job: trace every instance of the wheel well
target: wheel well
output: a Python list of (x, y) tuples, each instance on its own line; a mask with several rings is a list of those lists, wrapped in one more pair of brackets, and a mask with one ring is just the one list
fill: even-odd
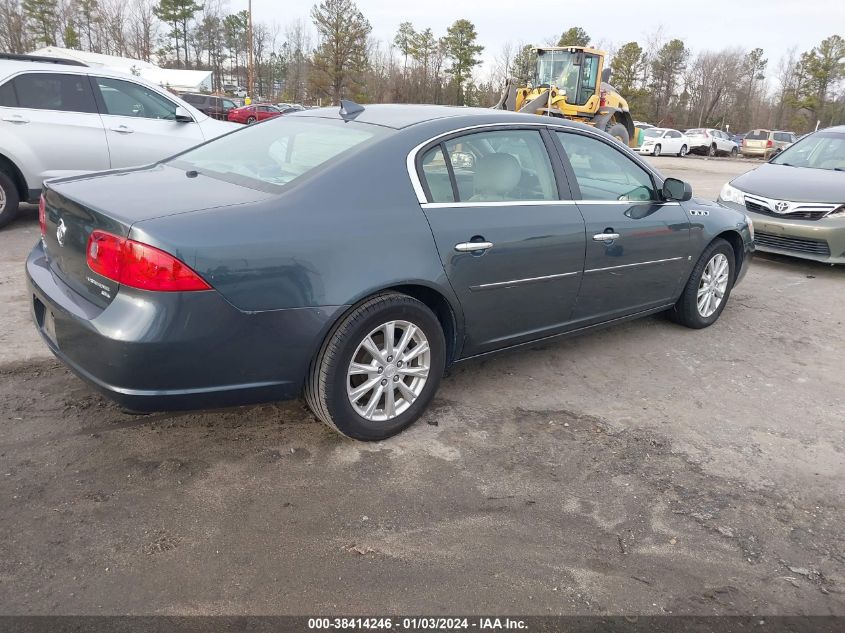
[(731, 230), (727, 230), (716, 236), (729, 242), (734, 252), (735, 260), (735, 272), (740, 270), (744, 254), (743, 241), (741, 236), (735, 231)]
[(26, 182), (21, 172), (13, 162), (6, 157), (0, 154), (0, 171), (2, 171), (9, 175), (15, 184), (18, 190), (19, 196), (21, 202), (27, 202), (29, 198), (29, 194)]
[(447, 346), (446, 352), (447, 366), (453, 362), (457, 348), (457, 324), (454, 312), (448, 300), (439, 292), (429, 287), (415, 284), (410, 284), (386, 288), (381, 292), (388, 291), (400, 292), (414, 298), (423, 303), (434, 312), (443, 328), (445, 341)]

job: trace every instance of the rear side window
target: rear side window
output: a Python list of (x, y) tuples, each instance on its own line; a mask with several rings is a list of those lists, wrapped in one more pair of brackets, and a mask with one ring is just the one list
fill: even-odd
[(300, 117), (279, 117), (259, 126), (249, 126), (233, 134), (227, 135), (193, 149), (174, 158), (171, 163), (180, 168), (193, 169), (210, 176), (265, 190), (274, 191), (328, 162), (337, 160), (339, 156), (359, 150), (374, 139), (388, 133), (386, 129), (364, 124), (347, 124), (343, 121)]
[(87, 76), (52, 73), (32, 73), (18, 76), (14, 79), (15, 89), (18, 101), (18, 107), (34, 109), (88, 113), (96, 112), (95, 102), (89, 81)]
[(9, 81), (4, 84), (0, 85), (0, 107), (17, 107), (17, 99), (12, 81)]
[(432, 202), (455, 202), (449, 171), (441, 145), (437, 145), (426, 152), (423, 156), (421, 161), (424, 178), (428, 189), (429, 199)]
[(792, 142), (792, 138), (790, 134), (781, 132), (775, 132), (774, 135), (774, 140), (786, 142)]
[(587, 136), (573, 133), (556, 132), (569, 159), (581, 192), (581, 200), (592, 200), (649, 201), (658, 199), (652, 179), (648, 173), (627, 156), (603, 142)]

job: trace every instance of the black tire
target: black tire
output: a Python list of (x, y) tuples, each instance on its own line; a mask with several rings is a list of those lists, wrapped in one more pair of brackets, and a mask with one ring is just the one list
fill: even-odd
[(20, 199), (18, 190), (16, 185), (10, 176), (5, 171), (0, 171), (0, 191), (3, 195), (0, 195), (0, 229), (11, 222), (18, 216)]
[(653, 155), (656, 157), (660, 156), (661, 152), (661, 146), (662, 145), (658, 144), (654, 146)]
[(678, 156), (683, 158), (687, 155), (688, 151), (688, 149), (686, 145), (682, 145), (682, 146), (678, 154)]
[(714, 144), (709, 147), (707, 151), (707, 155), (711, 157), (715, 157), (717, 154), (717, 146)]
[(624, 124), (620, 123), (611, 123), (609, 122), (605, 129), (606, 132), (618, 140), (622, 145), (628, 146), (630, 138), (628, 131)]
[(738, 149), (735, 147), (731, 149), (730, 156), (732, 158), (736, 158), (738, 154)]
[[(306, 379), (305, 400), (315, 416), (342, 435), (355, 439), (367, 441), (383, 440), (400, 432), (415, 422), (429, 405), (437, 389), (445, 367), (446, 346), (443, 330), (436, 316), (425, 304), (407, 295), (391, 292), (377, 295), (365, 301), (349, 312), (330, 332), (313, 362)], [(348, 369), (359, 345), (377, 326), (392, 320), (404, 320), (420, 328), (428, 341), (430, 350), (430, 366), (427, 379), (420, 393), (408, 409), (390, 420), (378, 422), (368, 420), (354, 409), (347, 394)]]
[[(705, 249), (692, 271), (690, 276), (678, 301), (669, 312), (671, 320), (690, 328), (699, 329), (707, 327), (716, 322), (728, 302), (736, 274), (735, 267), (736, 263), (734, 250), (728, 242), (718, 237)], [(711, 315), (704, 317), (699, 311), (697, 301), (699, 288), (704, 270), (709, 261), (719, 252), (727, 258), (729, 269), (727, 286), (721, 302)]]
[(249, 117), (248, 118), (246, 122), (248, 126), (256, 122), (256, 118), (251, 116)]

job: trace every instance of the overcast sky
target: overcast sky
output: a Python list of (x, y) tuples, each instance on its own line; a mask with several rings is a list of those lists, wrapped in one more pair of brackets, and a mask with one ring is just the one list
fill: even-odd
[[(373, 26), (373, 36), (385, 42), (391, 41), (401, 21), (411, 21), (418, 30), (430, 27), (439, 37), (455, 19), (466, 18), (475, 24), (481, 44), (485, 46), (485, 64), (480, 74), (485, 75), (506, 41), (542, 44), (571, 26), (582, 26), (595, 41), (606, 47), (636, 40), (642, 44), (662, 24), (666, 39), (681, 38), (692, 51), (738, 46), (747, 49), (762, 47), (768, 57), (770, 70), (774, 72), (781, 56), (794, 46), (799, 53), (812, 47), (826, 37), (836, 33), (845, 36), (845, 0), (614, 0), (587, 2), (576, 0), (552, 0), (546, 3), (509, 0), (427, 0), (420, 2), (389, 0), (358, 0), (357, 5)], [(270, 23), (274, 21), (282, 26), (299, 18), (308, 19), (314, 0), (253, 0), (254, 19)], [(229, 0), (232, 11), (246, 8), (247, 0)], [(581, 12), (576, 7), (593, 7)]]

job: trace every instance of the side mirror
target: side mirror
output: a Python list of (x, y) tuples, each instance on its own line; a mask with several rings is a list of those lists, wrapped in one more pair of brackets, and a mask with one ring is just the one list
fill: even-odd
[(194, 122), (194, 119), (191, 115), (187, 109), (181, 106), (177, 106), (175, 112), (175, 122), (186, 123)]
[(689, 183), (675, 178), (668, 178), (663, 182), (662, 195), (665, 200), (674, 201), (687, 201), (691, 199), (692, 195), (692, 188)]

